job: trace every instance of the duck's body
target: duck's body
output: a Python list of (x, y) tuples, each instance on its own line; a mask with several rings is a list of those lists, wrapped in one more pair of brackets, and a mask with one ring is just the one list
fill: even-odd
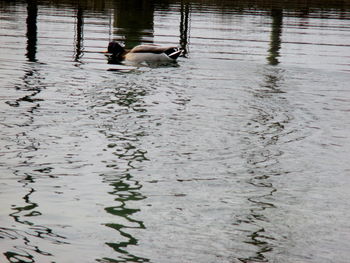
[(121, 45), (115, 42), (110, 42), (109, 44), (107, 53), (109, 57), (110, 61), (119, 62), (125, 61), (139, 64), (145, 62), (155, 63), (168, 62), (176, 61), (176, 59), (181, 55), (181, 50), (177, 47), (167, 46), (153, 45), (147, 44), (149, 45), (139, 45), (133, 48), (129, 51), (125, 50)]

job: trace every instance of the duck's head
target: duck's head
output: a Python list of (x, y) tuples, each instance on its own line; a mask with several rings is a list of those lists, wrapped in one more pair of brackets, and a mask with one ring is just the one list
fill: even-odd
[(108, 48), (107, 52), (111, 54), (112, 56), (116, 58), (120, 58), (125, 51), (125, 50), (119, 43), (115, 42), (110, 42), (108, 46)]

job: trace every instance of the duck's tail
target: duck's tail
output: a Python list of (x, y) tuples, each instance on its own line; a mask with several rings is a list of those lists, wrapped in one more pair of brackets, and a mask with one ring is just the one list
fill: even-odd
[(181, 49), (176, 47), (172, 47), (172, 48), (167, 49), (165, 52), (166, 55), (170, 58), (174, 60), (175, 60), (181, 55), (182, 51)]

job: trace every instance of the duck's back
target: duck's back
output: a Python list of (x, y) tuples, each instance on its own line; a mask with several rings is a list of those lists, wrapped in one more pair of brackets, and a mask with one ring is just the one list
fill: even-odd
[[(178, 57), (181, 52), (178, 48), (174, 47), (167, 46), (153, 45), (138, 45), (132, 49), (127, 53), (125, 57), (127, 61), (136, 62), (134, 63), (151, 62), (165, 62), (174, 61)], [(170, 55), (174, 53), (174, 52), (177, 54), (172, 55)]]
[(130, 52), (126, 54), (125, 59), (126, 61), (135, 62), (133, 63), (151, 62), (168, 62), (173, 60), (170, 58), (164, 53), (137, 52)]
[(130, 53), (151, 53), (158, 54), (163, 53), (167, 50), (173, 47), (162, 46), (158, 45), (152, 45), (148, 44), (150, 45), (139, 45), (130, 50)]

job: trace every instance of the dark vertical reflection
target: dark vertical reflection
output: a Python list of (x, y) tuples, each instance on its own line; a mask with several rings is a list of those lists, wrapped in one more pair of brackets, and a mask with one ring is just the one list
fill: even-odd
[[(40, 244), (47, 242), (52, 242), (56, 244), (60, 244), (65, 243), (65, 238), (57, 234), (49, 227), (36, 223), (38, 217), (42, 215), (40, 208), (40, 203), (36, 202), (33, 196), (37, 192), (36, 179), (43, 172), (39, 169), (33, 171), (34, 157), (40, 146), (40, 141), (34, 136), (29, 135), (35, 133), (35, 115), (40, 106), (41, 99), (36, 97), (45, 87), (40, 71), (41, 64), (37, 63), (25, 63), (24, 75), (15, 87), (19, 94), (19, 98), (6, 102), (10, 107), (16, 107), (24, 121), (16, 128), (14, 126), (14, 140), (18, 145), (13, 148), (19, 151), (15, 158), (19, 171), (14, 167), (10, 168), (13, 178), (16, 179), (23, 193), (22, 198), (18, 200), (12, 200), (11, 211), (8, 216), (14, 220), (10, 227), (0, 228), (1, 238), (6, 238), (14, 240), (14, 245), (3, 252), (8, 262), (38, 262), (38, 257), (43, 258), (43, 256), (53, 256), (51, 253), (40, 248)], [(34, 0), (27, 0), (27, 17), (26, 21), (27, 29), (26, 36), (27, 40), (26, 53), (27, 60), (30, 62), (36, 62), (37, 44), (37, 32), (38, 2)], [(24, 170), (27, 172), (20, 172)]]
[[(21, 151), (17, 156), (18, 167), (21, 171), (25, 166), (28, 172), (21, 172), (14, 167), (13, 176), (17, 181), (24, 193), (22, 199), (18, 200), (13, 200), (12, 211), (9, 215), (14, 221), (11, 227), (5, 228), (0, 228), (1, 235), (16, 241), (16, 245), (8, 249), (4, 254), (8, 261), (12, 263), (25, 262), (37, 262), (37, 256), (53, 256), (51, 253), (40, 248), (39, 244), (47, 242), (52, 242), (56, 244), (61, 244), (66, 243), (63, 236), (58, 235), (49, 227), (36, 223), (36, 218), (41, 216), (40, 203), (33, 201), (33, 196), (36, 192), (36, 178), (44, 173), (46, 174), (47, 170), (37, 169), (33, 170), (35, 152), (40, 148), (40, 141), (36, 138), (29, 135), (35, 132), (35, 113), (40, 107), (40, 99), (36, 97), (45, 87), (40, 76), (39, 71), (40, 64), (34, 63), (28, 63), (27, 68), (20, 84), (16, 85), (16, 88), (26, 95), (20, 97), (13, 102), (7, 104), (13, 107), (18, 107), (22, 110), (21, 115), (25, 117), (26, 121), (20, 125), (22, 131), (15, 134), (18, 147)], [(28, 145), (24, 148), (23, 149), (23, 145)]]
[[(138, 245), (138, 238), (134, 231), (138, 230), (140, 231), (146, 228), (143, 221), (135, 219), (135, 215), (141, 210), (135, 207), (136, 202), (140, 201), (146, 198), (142, 193), (142, 185), (135, 175), (137, 171), (142, 171), (142, 163), (148, 161), (146, 150), (142, 149), (139, 142), (145, 134), (145, 127), (137, 122), (139, 117), (143, 117), (147, 110), (144, 104), (143, 98), (147, 93), (142, 85), (137, 85), (133, 83), (122, 83), (113, 87), (112, 91), (109, 86), (106, 92), (101, 92), (103, 104), (107, 112), (116, 107), (113, 115), (102, 113), (99, 118), (106, 121), (106, 125), (101, 129), (101, 133), (105, 135), (109, 142), (108, 147), (114, 158), (106, 165), (113, 170), (107, 174), (101, 175), (106, 183), (113, 187), (113, 190), (109, 192), (114, 198), (116, 204), (105, 208), (106, 212), (115, 216), (114, 222), (109, 222), (104, 225), (115, 231), (116, 240), (105, 243), (117, 253), (116, 259), (110, 258), (104, 258), (99, 260), (99, 262), (149, 262), (149, 259), (139, 256), (132, 252), (132, 247)], [(128, 121), (123, 120), (124, 115), (128, 115)], [(105, 96), (113, 99), (107, 101)], [(109, 119), (113, 116), (113, 120)]]
[(115, 6), (114, 21), (115, 34), (122, 37), (126, 47), (130, 48), (141, 43), (146, 39), (147, 42), (153, 42), (153, 30), (154, 9), (154, 5), (153, 1), (141, 0), (131, 0), (127, 1), (119, 0), (115, 2)]
[(23, 246), (14, 247), (13, 249), (4, 253), (4, 255), (10, 263), (24, 262), (37, 262), (35, 254), (39, 254), (43, 256), (52, 256), (52, 254), (42, 250), (31, 239), (34, 238), (38, 238), (49, 241), (53, 241), (59, 244), (66, 243), (59, 240), (65, 238), (56, 234), (49, 228), (40, 225), (36, 225), (32, 220), (35, 216), (40, 216), (39, 205), (31, 200), (32, 196), (36, 191), (31, 185), (35, 184), (35, 179), (32, 175), (26, 174), (24, 178), (18, 181), (23, 184), (23, 189), (28, 189), (28, 193), (23, 196), (24, 205), (14, 205), (12, 208), (13, 212), (9, 215), (13, 218), (16, 223), (24, 225), (23, 229), (27, 229), (25, 231), (16, 229), (2, 228), (1, 232), (5, 233), (13, 239), (17, 239), (22, 238)]
[(80, 62), (80, 60), (83, 54), (83, 39), (84, 41), (83, 34), (83, 27), (84, 23), (83, 16), (83, 9), (79, 6), (77, 10), (76, 17), (76, 31), (75, 48), (75, 52), (74, 61), (76, 62)]
[[(17, 101), (13, 102), (7, 102), (10, 106), (14, 106), (16, 107), (20, 106), (21, 101), (22, 102), (26, 102), (33, 103), (31, 107), (28, 108), (27, 112), (30, 119), (30, 123), (32, 122), (32, 118), (33, 118), (31, 115), (36, 109), (40, 107), (39, 101), (40, 103), (41, 99), (36, 98), (36, 97), (41, 91), (44, 86), (40, 83), (40, 76), (39, 72), (36, 68), (32, 67), (29, 67), (25, 72), (25, 74), (23, 78), (23, 81), (24, 85), (20, 88), (22, 91), (26, 91), (30, 92), (30, 93), (15, 100)], [(33, 81), (37, 83), (37, 85), (33, 85)]]
[(271, 11), (272, 23), (272, 27), (270, 40), (270, 44), (269, 55), (267, 59), (269, 64), (271, 65), (275, 65), (279, 64), (279, 60), (278, 59), (280, 55), (279, 50), (280, 52), (281, 44), (282, 25), (283, 23), (283, 10), (281, 9), (272, 9)]
[(187, 52), (188, 54), (189, 30), (189, 22), (190, 4), (186, 1), (182, 0), (181, 3), (181, 7), (180, 11), (181, 15), (180, 22), (180, 45), (183, 50), (183, 55), (186, 56)]
[[(34, 188), (29, 187), (29, 191), (23, 198), (25, 205), (19, 206), (13, 206), (11, 210), (15, 211), (8, 216), (14, 217), (13, 218), (16, 223), (32, 226), (33, 224), (30, 220), (29, 222), (31, 216), (40, 215), (40, 212), (34, 210), (39, 206), (30, 200), (30, 196), (35, 192)], [(13, 249), (12, 251), (8, 251), (4, 253), (5, 256), (9, 262), (35, 262), (34, 257), (30, 252), (29, 254), (28, 247), (30, 251), (33, 247), (35, 251), (40, 251), (40, 249), (31, 245), (28, 237), (23, 237), (23, 241), (25, 244), (27, 249), (17, 250)], [(21, 181), (24, 183), (23, 186), (25, 189), (29, 184), (33, 183), (33, 178), (28, 175)], [(8, 229), (7, 228), (6, 232), (10, 233), (14, 230)], [(14, 236), (18, 235), (16, 232)], [(43, 252), (47, 255), (48, 253)]]
[(129, 233), (128, 234), (128, 229), (145, 229), (143, 222), (132, 218), (133, 215), (141, 210), (128, 207), (128, 204), (134, 201), (138, 201), (146, 198), (142, 195), (138, 191), (143, 187), (128, 173), (116, 180), (110, 184), (114, 187), (114, 191), (110, 193), (116, 196), (115, 202), (116, 201), (121, 205), (106, 208), (107, 212), (116, 216), (124, 218), (128, 224), (110, 223), (105, 225), (119, 232), (120, 236), (123, 237), (123, 241), (116, 243), (109, 242), (107, 245), (114, 249), (114, 250), (120, 254), (118, 262), (149, 262), (149, 260), (145, 258), (139, 257), (128, 252), (128, 248), (131, 246), (134, 246), (138, 244), (138, 239)]
[(37, 1), (35, 0), (27, 0), (27, 17), (26, 21), (27, 25), (27, 31), (26, 35), (27, 39), (27, 51), (26, 56), (28, 60), (32, 62), (36, 62), (37, 61), (36, 57), (37, 35), (37, 20), (38, 10)]
[(271, 229), (265, 228), (271, 226), (271, 210), (277, 209), (274, 203), (274, 195), (278, 190), (274, 184), (274, 177), (288, 173), (282, 169), (279, 164), (279, 160), (283, 153), (278, 146), (280, 139), (285, 132), (285, 125), (291, 120), (285, 107), (285, 100), (278, 95), (283, 93), (280, 88), (283, 77), (283, 71), (276, 67), (268, 67), (264, 73), (264, 79), (259, 88), (252, 93), (251, 109), (255, 112), (247, 125), (246, 149), (243, 155), (246, 160), (247, 176), (247, 182), (252, 189), (247, 198), (250, 204), (250, 208), (248, 213), (237, 220), (237, 225), (242, 225), (246, 229), (250, 229), (246, 237), (245, 243), (254, 246), (255, 252), (252, 256), (239, 259), (244, 263), (257, 262), (269, 262), (267, 253), (272, 251), (277, 241), (275, 237), (270, 233)]
[(299, 20), (299, 26), (300, 28), (304, 28), (309, 26), (309, 22), (308, 21), (310, 13), (310, 9), (305, 7), (305, 8), (299, 10), (298, 13), (300, 19)]

